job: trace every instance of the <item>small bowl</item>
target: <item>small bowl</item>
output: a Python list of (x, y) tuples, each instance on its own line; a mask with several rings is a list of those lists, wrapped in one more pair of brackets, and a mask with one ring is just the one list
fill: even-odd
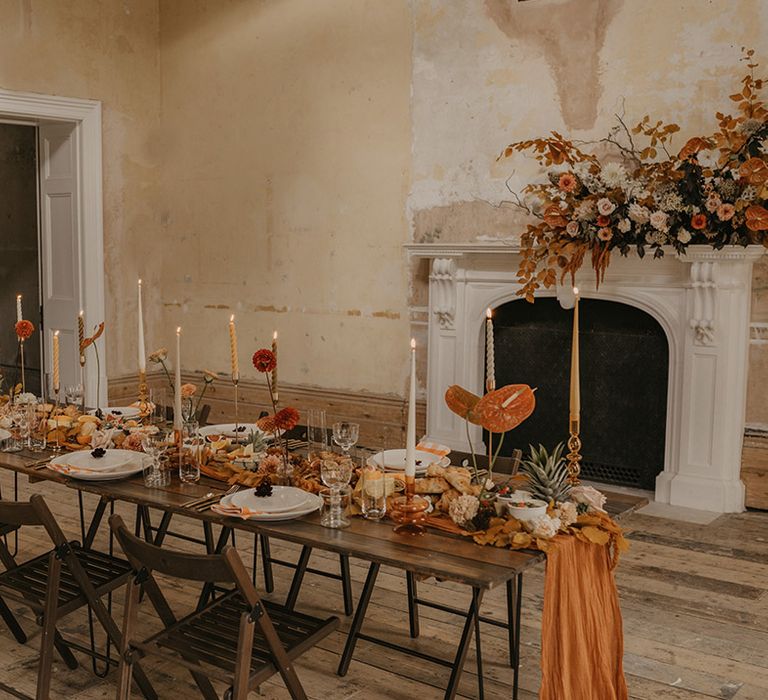
[(544, 501), (533, 499), (525, 500), (526, 506), (514, 506), (507, 503), (507, 510), (510, 515), (520, 521), (532, 521), (546, 514), (548, 504)]
[(530, 492), (522, 490), (516, 490), (508, 494), (497, 496), (497, 500), (505, 505), (509, 505), (514, 502), (527, 502), (531, 500), (534, 500)]

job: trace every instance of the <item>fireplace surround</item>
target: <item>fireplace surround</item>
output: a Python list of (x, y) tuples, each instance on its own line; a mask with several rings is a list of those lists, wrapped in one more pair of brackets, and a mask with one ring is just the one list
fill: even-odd
[[(729, 247), (718, 252), (707, 246), (690, 246), (684, 258), (670, 249), (662, 259), (614, 256), (598, 290), (591, 267), (582, 268), (575, 279), (582, 298), (613, 301), (636, 307), (653, 317), (666, 333), (669, 355), (664, 467), (655, 482), (656, 501), (718, 512), (738, 512), (744, 510), (744, 487), (739, 477), (744, 424), (752, 274), (752, 265), (764, 252), (763, 246)], [(476, 393), (483, 393), (485, 310), (516, 299), (519, 244), (513, 239), (468, 243), (434, 243), (406, 245), (410, 257), (430, 259), (427, 391), (427, 427), (429, 436), (462, 450), (469, 450), (463, 422), (446, 408), (443, 397), (446, 387), (457, 383)], [(574, 300), (569, 278), (563, 286), (539, 292), (541, 297), (555, 296), (564, 308), (571, 308)], [(477, 426), (470, 426), (473, 444), (480, 444), (483, 438)], [(567, 425), (563, 425), (563, 439), (567, 437)], [(591, 390), (583, 383), (582, 395)], [(561, 362), (569, 363), (566, 353)]]

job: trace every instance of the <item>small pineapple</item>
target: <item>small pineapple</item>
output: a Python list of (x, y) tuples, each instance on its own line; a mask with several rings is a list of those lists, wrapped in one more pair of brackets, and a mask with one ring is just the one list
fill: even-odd
[(538, 449), (529, 444), (530, 456), (522, 462), (520, 469), (529, 479), (525, 489), (531, 492), (533, 496), (548, 503), (552, 501), (556, 502), (565, 500), (570, 489), (568, 482), (568, 472), (563, 453), (564, 446), (561, 441), (549, 454), (543, 445), (539, 444)]

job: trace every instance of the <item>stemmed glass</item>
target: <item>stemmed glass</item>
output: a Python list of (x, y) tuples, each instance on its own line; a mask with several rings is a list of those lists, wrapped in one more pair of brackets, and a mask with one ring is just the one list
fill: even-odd
[(160, 458), (163, 453), (170, 445), (170, 432), (159, 429), (155, 432), (146, 432), (142, 434), (142, 446), (145, 453), (151, 458), (151, 466), (144, 470), (144, 481), (146, 486), (151, 487), (159, 487), (168, 485), (170, 482), (170, 471), (160, 469)]
[(337, 422), (332, 425), (333, 432), (332, 436), (335, 443), (341, 448), (344, 453), (345, 457), (349, 457), (349, 450), (357, 443), (359, 434), (359, 424), (348, 422)]
[(82, 384), (78, 384), (74, 385), (69, 385), (64, 387), (64, 391), (65, 405), (69, 405), (80, 406), (83, 398), (83, 388)]
[(3, 448), (3, 452), (17, 452), (21, 450), (22, 446), (20, 438), (20, 426), (23, 419), (22, 412), (22, 406), (15, 404), (8, 409), (6, 416), (11, 437), (6, 442)]
[(333, 528), (342, 528), (350, 523), (342, 516), (341, 505), (341, 490), (348, 485), (352, 474), (352, 460), (346, 456), (340, 459), (326, 459), (321, 461), (321, 476), (323, 483), (330, 489), (330, 509), (327, 526)]

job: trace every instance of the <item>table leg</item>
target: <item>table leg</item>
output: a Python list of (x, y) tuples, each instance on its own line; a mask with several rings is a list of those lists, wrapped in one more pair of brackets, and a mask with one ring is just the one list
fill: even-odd
[[(476, 654), (477, 679), (478, 685), (478, 700), (484, 700), (484, 676), (482, 654), (482, 649), (480, 627), (480, 613), (479, 604), (478, 602), (477, 610), (477, 614), (475, 617), (475, 627), (474, 632), (475, 636)], [(473, 589), (473, 598), (476, 590), (478, 589)]]
[(293, 610), (297, 600), (312, 551), (311, 547), (304, 545), (302, 549), (285, 603), (285, 607), (289, 610)]
[(513, 689), (513, 700), (517, 700), (518, 696), (519, 682), (520, 658), (521, 611), (522, 601), (523, 573), (517, 575), (514, 587), (515, 591), (515, 603), (514, 608), (515, 612), (514, 627), (514, 656)]
[(345, 615), (348, 616), (352, 614), (354, 609), (349, 560), (349, 556), (345, 554), (340, 554), (340, 571)]
[[(101, 497), (96, 507), (87, 531), (83, 536), (83, 549), (91, 549), (96, 536), (107, 506), (109, 502), (109, 498)], [(80, 501), (81, 514), (82, 516), (84, 506), (82, 498), (82, 492), (78, 490), (78, 494)], [(81, 517), (81, 526), (85, 524)]]
[(364, 586), (359, 599), (358, 604), (339, 665), (337, 672), (338, 676), (345, 676), (348, 670), (367, 610), (380, 568), (380, 564), (374, 562), (370, 565)]
[(271, 554), (269, 538), (263, 535), (258, 535), (261, 547), (262, 564), (264, 572), (264, 586), (267, 593), (272, 593), (274, 590), (274, 581), (271, 560)]
[[(213, 532), (211, 523), (205, 522), (204, 524), (206, 532), (206, 541), (208, 542), (210, 537), (210, 546), (206, 546), (209, 554), (220, 554), (232, 534), (232, 529), (222, 525), (219, 537), (214, 547), (213, 544)], [(215, 591), (215, 583), (206, 583), (203, 587), (197, 605), (197, 610), (202, 610), (213, 595)]]
[(409, 626), (410, 634), (411, 638), (418, 638), (420, 633), (419, 618), (417, 584), (416, 576), (413, 572), (407, 571), (406, 573)]
[(445, 700), (453, 700), (456, 694), (474, 629), (476, 624), (476, 618), (479, 614), (479, 608), (482, 601), (483, 591), (480, 589), (473, 588), (472, 601), (466, 618), (464, 627), (453, 665), (447, 689), (444, 696)]

